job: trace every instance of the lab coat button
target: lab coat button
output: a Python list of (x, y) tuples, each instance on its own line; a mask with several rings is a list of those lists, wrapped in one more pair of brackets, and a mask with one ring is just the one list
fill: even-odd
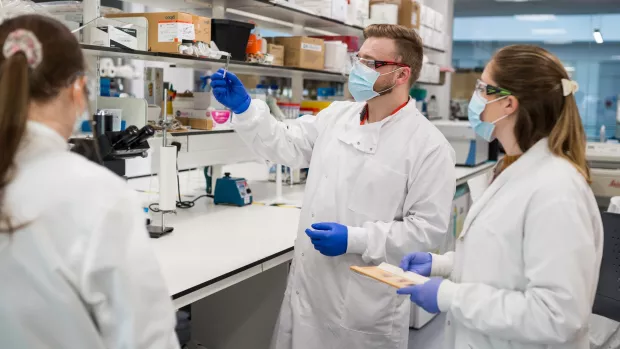
[(303, 253), (300, 255), (303, 257), (306, 255)]
[(300, 294), (299, 291), (296, 291), (296, 294), (299, 295)]

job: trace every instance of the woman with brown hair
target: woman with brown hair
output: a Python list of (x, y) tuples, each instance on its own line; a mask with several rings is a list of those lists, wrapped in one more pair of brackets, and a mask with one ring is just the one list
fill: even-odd
[[(596, 290), (602, 253), (603, 233), (599, 210), (588, 183), (590, 178), (585, 156), (586, 139), (574, 96), (578, 86), (570, 79), (559, 59), (540, 47), (525, 45), (515, 45), (498, 50), (484, 71), (469, 106), (469, 120), (478, 135), (488, 140), (498, 139), (506, 151), (506, 156), (495, 172), (477, 183), (470, 183), (474, 202), (457, 243), (456, 252), (443, 255), (415, 253), (405, 257), (400, 266), (404, 269), (429, 276), (439, 276), (421, 285), (399, 290), (400, 294), (410, 294), (412, 301), (431, 312), (447, 312), (446, 332), (448, 347), (469, 349), (502, 348), (589, 348), (588, 323)], [(476, 196), (476, 188), (482, 188), (483, 192)]]
[(178, 348), (173, 307), (148, 240), (143, 213), (134, 192), (120, 179), (105, 169), (68, 150), (67, 141), (77, 123), (88, 110), (84, 57), (76, 39), (63, 24), (51, 18), (34, 15), (28, 15), (7, 20), (0, 25), (0, 181), (0, 317), (0, 348), (26, 348), (31, 349), (54, 348), (70, 349), (155, 348)]

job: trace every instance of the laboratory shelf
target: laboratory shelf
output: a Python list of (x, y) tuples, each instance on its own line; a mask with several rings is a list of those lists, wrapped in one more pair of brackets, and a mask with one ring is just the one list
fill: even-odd
[[(122, 49), (82, 44), (82, 49), (85, 55), (99, 57), (116, 57), (120, 58), (162, 62), (175, 66), (206, 70), (208, 69), (215, 70), (224, 66), (226, 60), (218, 59), (201, 58), (187, 55), (142, 51), (126, 50)], [(342, 74), (333, 72), (300, 68), (265, 65), (236, 61), (230, 61), (229, 70), (237, 74), (258, 75), (289, 78), (300, 77), (310, 80), (333, 81), (343, 82), (347, 80), (347, 76)]]
[[(363, 28), (330, 18), (321, 16), (285, 1), (277, 0), (227, 0), (222, 2), (226, 9), (226, 18), (246, 21), (250, 19), (261, 28), (290, 31), (294, 25), (302, 26), (307, 35), (322, 35), (321, 31), (327, 32), (337, 35), (345, 35), (362, 36)], [(127, 2), (139, 3), (154, 7), (166, 9), (178, 9), (202, 15), (211, 16), (211, 11), (215, 1), (209, 0), (123, 0)]]
[(424, 45), (424, 47), (423, 45), (424, 50), (438, 53), (444, 53), (447, 51), (440, 49), (439, 49)]
[(234, 133), (235, 131), (231, 129), (229, 130), (193, 130), (194, 129), (186, 131), (180, 132), (170, 132), (171, 137), (188, 136), (207, 135), (215, 134), (219, 134)]

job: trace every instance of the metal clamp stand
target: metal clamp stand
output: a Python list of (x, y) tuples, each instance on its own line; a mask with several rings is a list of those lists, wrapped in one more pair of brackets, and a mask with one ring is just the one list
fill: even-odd
[[(169, 214), (172, 213), (176, 214), (176, 211), (161, 211), (161, 226), (148, 225), (147, 229), (151, 238), (159, 238), (163, 236), (171, 233), (175, 229), (172, 227), (165, 227), (165, 214)], [(163, 130), (163, 146), (166, 147), (167, 145), (167, 132), (171, 125), (172, 125), (172, 121), (167, 119), (166, 116), (160, 123)]]

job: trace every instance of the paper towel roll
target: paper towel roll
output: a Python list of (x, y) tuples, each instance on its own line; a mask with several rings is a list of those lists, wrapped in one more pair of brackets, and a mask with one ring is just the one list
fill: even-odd
[(158, 177), (159, 181), (159, 209), (162, 211), (172, 211), (176, 210), (176, 202), (178, 193), (177, 176), (177, 160), (176, 156), (177, 148), (173, 146), (164, 147), (160, 146), (160, 165)]
[(379, 3), (371, 5), (371, 18), (373, 23), (392, 24), (398, 24), (398, 5), (395, 4)]

